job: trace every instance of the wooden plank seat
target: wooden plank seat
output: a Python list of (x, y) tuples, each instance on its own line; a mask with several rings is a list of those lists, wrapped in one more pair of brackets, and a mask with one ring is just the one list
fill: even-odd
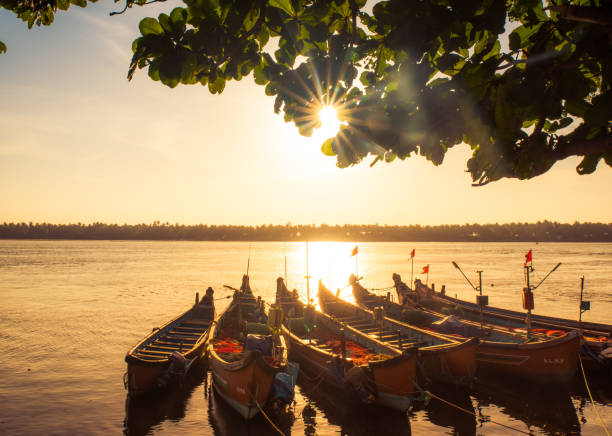
[(146, 356), (153, 357), (165, 358), (172, 354), (172, 352), (165, 352), (150, 350), (139, 350), (134, 354)]
[(150, 350), (165, 351), (169, 351), (171, 352), (180, 350), (180, 346), (177, 344), (173, 344), (173, 346), (166, 346), (155, 344), (150, 344), (146, 346), (141, 349), (146, 350), (152, 349)]
[(186, 330), (180, 327), (176, 327), (169, 331), (170, 334), (175, 334), (185, 336), (189, 336), (193, 337), (198, 338), (203, 335), (201, 331)]
[(174, 327), (174, 330), (180, 332), (196, 334), (200, 335), (206, 330), (200, 327), (191, 327), (181, 326), (183, 325)]
[(193, 339), (188, 339), (184, 337), (179, 337), (171, 335), (165, 335), (159, 339), (162, 340), (177, 343), (191, 344), (195, 344), (197, 340)]
[[(159, 340), (157, 340), (153, 342), (152, 341), (151, 345), (155, 345), (164, 346), (169, 348), (173, 347), (177, 347), (180, 348), (180, 346), (181, 342), (170, 342)], [(183, 349), (190, 348), (191, 348), (193, 344), (184, 344), (183, 342)]]
[(191, 319), (181, 324), (181, 326), (185, 326), (190, 327), (192, 326), (197, 327), (203, 327), (207, 328), (211, 323), (213, 321), (209, 320)]
[(192, 339), (196, 339), (198, 338), (202, 335), (200, 334), (184, 332), (173, 330), (171, 330), (168, 334), (168, 335), (185, 338)]
[(347, 323), (349, 324), (353, 327), (357, 329), (373, 327), (376, 325), (370, 320), (362, 320), (364, 321), (359, 321)]

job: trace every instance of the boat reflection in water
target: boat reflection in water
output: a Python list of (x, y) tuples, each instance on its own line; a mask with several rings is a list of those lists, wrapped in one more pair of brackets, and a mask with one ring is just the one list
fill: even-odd
[(486, 433), (486, 429), (493, 430), (496, 426), (501, 433), (505, 432), (504, 428), (495, 423), (501, 423), (527, 433), (558, 435), (581, 435), (581, 430), (577, 414), (568, 389), (557, 389), (550, 387), (534, 390), (532, 385), (519, 383), (509, 385), (500, 383), (493, 385), (487, 382), (487, 385), (477, 384), (470, 393), (475, 397), (479, 426), (478, 433)]
[(126, 411), (123, 434), (131, 436), (136, 436), (149, 434), (152, 428), (167, 420), (182, 420), (185, 416), (187, 403), (196, 389), (206, 380), (207, 368), (205, 364), (197, 362), (179, 386), (172, 386), (144, 396), (130, 398), (129, 393), (126, 397)]
[[(383, 407), (372, 405), (368, 406), (358, 402), (352, 402), (350, 405), (338, 400), (337, 392), (321, 383), (311, 382), (301, 377), (298, 381), (299, 392), (296, 392), (296, 398), (298, 402), (296, 415), (304, 427), (299, 433), (308, 436), (312, 436), (316, 434), (325, 434), (338, 433), (349, 436), (390, 435), (411, 435), (410, 417), (406, 414)], [(297, 423), (293, 427), (298, 435)]]
[[(452, 429), (452, 435), (468, 436), (472, 436), (476, 435), (476, 413), (469, 390), (465, 387), (443, 385), (445, 386), (433, 386), (430, 391), (435, 395), (443, 399), (444, 401), (435, 398), (432, 398), (424, 410), (426, 419), (428, 421), (436, 426)], [(414, 419), (418, 419), (418, 413)]]

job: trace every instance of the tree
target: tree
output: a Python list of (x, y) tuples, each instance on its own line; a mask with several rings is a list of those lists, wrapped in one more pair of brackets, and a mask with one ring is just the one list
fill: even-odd
[[(256, 83), (265, 87), (266, 95), (275, 96), (274, 111), (296, 125), (300, 133), (307, 136), (321, 124), (317, 113), (325, 105), (337, 106), (339, 119), (345, 123), (338, 134), (321, 145), (324, 154), (336, 156), (338, 166), (345, 167), (359, 162), (371, 154), (376, 161), (422, 155), (438, 166), (451, 146), (467, 142), (473, 153), (466, 165), (476, 186), (505, 178), (529, 179), (548, 171), (556, 162), (571, 156), (583, 157), (576, 170), (581, 174), (591, 174), (602, 159), (612, 167), (612, 1), (604, 0), (532, 0), (402, 0), (376, 1), (371, 10), (364, 0), (184, 0), (185, 6), (140, 22), (141, 37), (134, 41), (128, 79), (140, 68), (147, 68), (150, 77), (168, 86), (201, 83), (213, 93), (222, 93), (227, 82), (253, 74)], [(44, 0), (39, 3), (0, 0), (0, 5), (14, 11), (31, 26), (34, 22), (48, 24), (54, 8), (67, 8), (70, 3), (84, 5), (85, 0)], [(126, 8), (146, 1), (127, 0)], [(23, 5), (35, 5), (34, 10), (23, 12)]]

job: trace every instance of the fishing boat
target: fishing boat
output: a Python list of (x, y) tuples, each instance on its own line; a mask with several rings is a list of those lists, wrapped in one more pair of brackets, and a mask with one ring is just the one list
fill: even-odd
[(357, 306), (346, 301), (333, 294), (319, 281), (319, 302), (322, 310), (344, 324), (349, 326), (399, 351), (414, 347), (418, 348), (418, 356), (421, 369), (420, 379), (425, 382), (429, 381), (456, 384), (469, 385), (472, 381), (476, 371), (476, 351), (478, 344), (478, 339), (472, 338), (455, 338), (417, 327), (385, 316), (384, 307), (376, 307), (372, 310)]
[(219, 317), (218, 322), (211, 327), (208, 351), (210, 368), (212, 372), (212, 385), (218, 395), (245, 419), (249, 420), (266, 408), (272, 410), (279, 409), (293, 400), (294, 387), (297, 376), (294, 365), (287, 361), (287, 349), (284, 338), (280, 333), (280, 321), (277, 316), (268, 317), (263, 300), (254, 297), (249, 284), (249, 276), (245, 275), (240, 289), (228, 287), (234, 291), (233, 299), (224, 313)]
[(322, 384), (333, 389), (335, 394), (343, 394), (342, 402), (350, 404), (356, 403), (373, 404), (405, 412), (415, 400), (421, 397), (417, 382), (417, 348), (408, 346), (401, 350), (362, 333), (356, 329), (316, 310), (314, 306), (302, 303), (295, 292), (291, 293), (287, 289), (282, 278), (278, 278), (276, 301), (285, 314), (282, 331), (287, 339), (291, 358), (299, 363), (301, 369), (308, 373), (315, 386)]
[(502, 374), (533, 381), (539, 383), (567, 383), (572, 379), (577, 369), (580, 343), (580, 335), (575, 331), (561, 332), (557, 335), (550, 336), (535, 329), (528, 334), (524, 329), (514, 330), (502, 325), (489, 322), (489, 318), (483, 318), (481, 323), (479, 317), (470, 319), (462, 317), (463, 312), (452, 307), (452, 314), (439, 312), (440, 305), (430, 305), (434, 298), (430, 291), (428, 299), (419, 298), (420, 305), (406, 295), (407, 285), (401, 281), (401, 277), (394, 273), (395, 286), (404, 304), (400, 305), (380, 296), (373, 295), (356, 282), (353, 286), (355, 296), (363, 305), (383, 304), (390, 316), (400, 319), (409, 319), (420, 326), (436, 329), (441, 332), (468, 337), (480, 337), (480, 342), (476, 355), (479, 373), (483, 375), (490, 374), (497, 376)]
[(154, 328), (152, 332), (130, 349), (125, 358), (127, 365), (127, 370), (124, 376), (124, 385), (130, 396), (136, 396), (162, 388), (182, 380), (186, 376), (193, 364), (205, 355), (208, 336), (210, 326), (216, 316), (213, 296), (214, 290), (209, 287), (201, 300), (196, 292), (195, 304), (187, 311), (159, 328)]

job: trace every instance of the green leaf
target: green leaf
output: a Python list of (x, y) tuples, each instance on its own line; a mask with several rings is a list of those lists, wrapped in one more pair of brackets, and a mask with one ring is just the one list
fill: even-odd
[(70, 1), (68, 0), (58, 0), (57, 3), (57, 5), (58, 9), (63, 10), (68, 10), (70, 5)]
[(518, 51), (521, 47), (521, 38), (516, 32), (512, 32), (509, 36), (509, 47), (511, 51)]
[(253, 72), (254, 78), (255, 83), (259, 85), (263, 85), (267, 84), (269, 80), (264, 70), (264, 66), (262, 65), (258, 65), (254, 68)]
[(294, 16), (296, 15), (295, 11), (292, 5), (290, 0), (270, 0), (268, 4), (273, 7), (278, 8), (284, 11), (289, 15), (293, 17)]
[(336, 153), (333, 146), (335, 139), (335, 137), (332, 137), (326, 140), (325, 140), (321, 146), (321, 152), (327, 156), (336, 156)]
[(140, 31), (143, 36), (150, 35), (163, 35), (164, 31), (162, 27), (159, 22), (155, 18), (147, 17), (140, 21), (139, 26)]
[(584, 157), (580, 164), (575, 168), (580, 175), (591, 174), (596, 170), (598, 164), (602, 157), (601, 153), (595, 155), (591, 154)]
[(186, 9), (179, 7), (172, 9), (170, 17), (174, 30), (183, 33), (186, 25), (187, 13)]
[(225, 87), (226, 82), (225, 78), (220, 75), (219, 74), (214, 82), (209, 82), (208, 85), (209, 91), (213, 94), (221, 94), (223, 91)]

